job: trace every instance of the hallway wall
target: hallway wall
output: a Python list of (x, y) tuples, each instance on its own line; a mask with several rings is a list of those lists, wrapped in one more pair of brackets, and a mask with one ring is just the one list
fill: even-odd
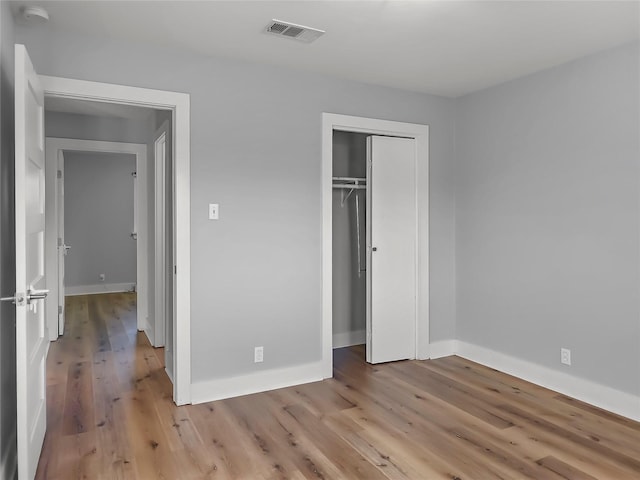
[[(136, 284), (136, 241), (130, 237), (134, 224), (134, 179), (131, 174), (137, 169), (135, 155), (76, 152), (65, 152), (64, 158), (65, 216), (65, 243), (71, 246), (69, 253), (65, 258), (65, 285), (70, 292), (76, 287), (96, 286), (102, 284)], [(105, 280), (101, 281), (98, 276), (105, 273)]]

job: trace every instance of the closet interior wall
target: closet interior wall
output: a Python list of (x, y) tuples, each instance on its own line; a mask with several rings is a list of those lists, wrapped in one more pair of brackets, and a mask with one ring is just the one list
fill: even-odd
[[(364, 344), (366, 340), (366, 228), (365, 220), (366, 210), (366, 189), (348, 190), (333, 188), (333, 310), (333, 347), (338, 348), (350, 345)], [(333, 135), (333, 177), (366, 177), (366, 134), (335, 131)], [(358, 250), (358, 223), (359, 219), (360, 248)], [(356, 196), (359, 211), (356, 211)]]

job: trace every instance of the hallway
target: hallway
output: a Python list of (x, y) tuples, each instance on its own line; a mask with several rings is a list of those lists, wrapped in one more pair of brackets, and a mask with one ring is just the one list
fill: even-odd
[(143, 333), (136, 331), (135, 293), (67, 297), (67, 328), (63, 337), (51, 344), (48, 360), (48, 429), (36, 479), (56, 480), (169, 479), (386, 479), (490, 479), (494, 478), (573, 479), (632, 479), (640, 475), (640, 424), (609, 413), (457, 357), (422, 362), (408, 361), (371, 366), (364, 362), (362, 346), (335, 350), (334, 379), (216, 402), (177, 408), (172, 402), (170, 382), (163, 369), (163, 350), (152, 348)]

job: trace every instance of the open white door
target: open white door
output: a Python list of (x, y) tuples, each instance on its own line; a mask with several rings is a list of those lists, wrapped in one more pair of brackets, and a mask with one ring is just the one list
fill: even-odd
[(15, 169), (16, 263), (16, 324), (17, 388), (17, 433), (18, 473), (20, 479), (29, 480), (34, 478), (44, 438), (46, 426), (46, 356), (48, 344), (48, 336), (46, 331), (44, 298), (47, 292), (43, 289), (45, 281), (45, 176), (43, 91), (24, 45), (15, 45)]
[(66, 244), (64, 230), (64, 154), (61, 149), (58, 153), (58, 166), (56, 184), (57, 204), (57, 219), (58, 223), (57, 230), (59, 235), (58, 240), (57, 254), (58, 260), (58, 335), (64, 335), (65, 315), (65, 262), (70, 246)]
[(153, 343), (154, 347), (165, 347), (166, 321), (167, 312), (166, 307), (167, 299), (166, 282), (166, 273), (167, 269), (166, 258), (166, 194), (166, 132), (158, 131), (155, 136), (154, 149), (154, 159), (155, 181), (154, 186), (155, 200), (154, 205), (155, 225), (154, 248), (155, 259), (154, 270), (155, 275), (154, 310), (154, 316)]
[(416, 148), (414, 139), (373, 136), (367, 138), (367, 337), (366, 362), (376, 363), (415, 358), (416, 350), (416, 286), (417, 256), (416, 252), (417, 234), (416, 199)]

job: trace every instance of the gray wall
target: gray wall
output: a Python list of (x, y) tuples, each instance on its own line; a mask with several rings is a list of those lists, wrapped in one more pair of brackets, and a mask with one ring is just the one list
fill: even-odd
[[(149, 135), (148, 123), (143, 120), (132, 120), (121, 118), (57, 112), (47, 110), (45, 117), (45, 136), (50, 137), (117, 142), (136, 143), (147, 143)], [(153, 116), (153, 111), (149, 110), (149, 118)]]
[[(366, 268), (366, 195), (365, 190), (355, 190), (343, 204), (342, 199), (343, 191), (345, 195), (349, 191), (333, 189), (333, 196), (333, 307), (333, 334), (339, 334), (366, 330), (366, 273), (358, 274), (357, 242), (355, 197), (358, 196), (360, 215), (361, 270)], [(366, 177), (366, 135), (348, 132), (333, 132), (333, 176)]]
[[(454, 338), (453, 100), (346, 81), (274, 67), (231, 60), (207, 58), (187, 52), (53, 31), (51, 24), (38, 29), (17, 28), (18, 41), (25, 43), (39, 71), (45, 74), (184, 92), (191, 94), (192, 310), (192, 377), (194, 382), (321, 360), (321, 113), (328, 112), (428, 124), (431, 132), (430, 159), (431, 336), (434, 340)], [(207, 220), (207, 203), (220, 203), (220, 221)], [(253, 364), (253, 349), (257, 345), (265, 346), (265, 363)]]
[(72, 247), (65, 261), (65, 285), (69, 287), (100, 284), (99, 273), (105, 273), (105, 284), (136, 282), (136, 243), (130, 236), (133, 229), (134, 217), (134, 180), (131, 173), (136, 170), (135, 155), (74, 152), (65, 152), (65, 175), (64, 179), (65, 193), (65, 242)]
[[(457, 338), (463, 340), (635, 394), (640, 394), (639, 249), (639, 169), (640, 147), (639, 49), (637, 43), (614, 49), (458, 99), (456, 103), (456, 146)], [(572, 349), (572, 367), (560, 365), (560, 347)]]
[[(0, 294), (8, 296), (15, 292), (15, 252), (14, 155), (15, 136), (14, 127), (14, 54), (13, 21), (8, 2), (0, 2)], [(16, 389), (15, 306), (6, 302), (0, 302), (0, 475), (8, 480), (17, 477), (16, 464)]]

